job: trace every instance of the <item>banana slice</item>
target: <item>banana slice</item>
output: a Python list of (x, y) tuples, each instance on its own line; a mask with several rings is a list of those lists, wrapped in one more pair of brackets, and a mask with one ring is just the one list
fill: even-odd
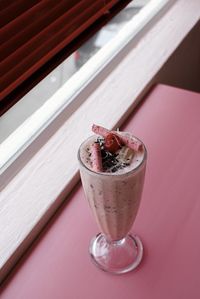
[(131, 149), (125, 146), (121, 148), (118, 155), (117, 159), (122, 163), (125, 163), (130, 164), (134, 156), (134, 151)]

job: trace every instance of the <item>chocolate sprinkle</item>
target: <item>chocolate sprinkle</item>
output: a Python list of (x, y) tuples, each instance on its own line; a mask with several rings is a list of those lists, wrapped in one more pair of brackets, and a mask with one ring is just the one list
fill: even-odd
[(100, 137), (98, 137), (96, 143), (99, 143), (101, 149), (101, 153), (103, 170), (105, 172), (110, 172), (114, 173), (120, 169), (122, 169), (129, 165), (129, 163), (120, 163), (118, 158), (118, 154), (116, 153), (112, 153), (105, 149), (104, 146), (104, 139)]

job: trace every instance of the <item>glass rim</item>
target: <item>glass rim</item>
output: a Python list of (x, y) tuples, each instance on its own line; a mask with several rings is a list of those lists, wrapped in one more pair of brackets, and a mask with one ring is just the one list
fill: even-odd
[(77, 155), (79, 163), (85, 170), (94, 175), (101, 176), (105, 176), (103, 177), (109, 176), (122, 177), (129, 175), (133, 173), (135, 173), (143, 166), (147, 159), (147, 151), (146, 147), (142, 141), (139, 138), (128, 132), (124, 131), (123, 133), (127, 133), (129, 134), (137, 140), (140, 141), (143, 146), (144, 150), (144, 155), (142, 160), (135, 168), (130, 170), (130, 171), (118, 174), (114, 173), (102, 172), (98, 172), (91, 169), (85, 165), (81, 159), (80, 152), (80, 150), (83, 144), (90, 139), (95, 136), (99, 136), (101, 135), (94, 134), (89, 137), (82, 142), (79, 147)]

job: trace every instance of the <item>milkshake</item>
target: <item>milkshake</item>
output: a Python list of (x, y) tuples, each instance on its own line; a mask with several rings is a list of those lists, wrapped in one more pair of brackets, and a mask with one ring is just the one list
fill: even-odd
[[(146, 150), (144, 144), (130, 133), (117, 131), (111, 131), (99, 126), (93, 125), (93, 132), (96, 133), (81, 144), (78, 155), (80, 164), (80, 171), (83, 188), (93, 214), (101, 232), (101, 244), (103, 238), (108, 248), (111, 244), (115, 244), (115, 252), (117, 244), (120, 245), (122, 241), (127, 236), (131, 229), (137, 214), (140, 203), (144, 181), (146, 162)], [(135, 245), (139, 241), (138, 248), (142, 246), (140, 239), (132, 241)], [(122, 271), (113, 270), (112, 272), (121, 273)], [(99, 267), (107, 270), (105, 265)], [(108, 266), (117, 268), (113, 264)], [(95, 254), (100, 254), (96, 252)]]

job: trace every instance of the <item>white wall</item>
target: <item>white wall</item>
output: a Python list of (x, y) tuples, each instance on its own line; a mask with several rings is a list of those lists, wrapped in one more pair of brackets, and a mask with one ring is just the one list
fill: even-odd
[(156, 77), (155, 80), (157, 82), (179, 87), (184, 89), (188, 89), (193, 91), (200, 92), (200, 20), (198, 23), (184, 40), (174, 53), (168, 60)]

